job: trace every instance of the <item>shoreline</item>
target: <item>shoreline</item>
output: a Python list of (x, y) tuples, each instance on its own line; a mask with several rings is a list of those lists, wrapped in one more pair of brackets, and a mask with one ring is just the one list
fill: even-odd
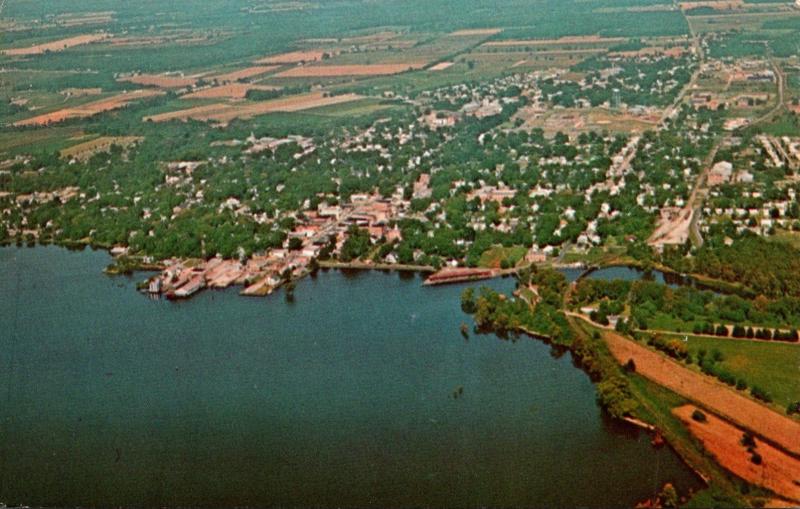
[[(653, 436), (659, 434), (665, 445), (674, 451), (687, 468), (691, 470), (702, 482), (707, 489), (711, 484), (711, 477), (700, 470), (701, 469), (690, 460), (689, 454), (683, 453), (681, 448), (674, 444), (666, 435), (664, 430), (658, 426), (632, 416), (624, 416), (617, 419), (609, 415), (610, 418), (638, 429), (645, 431)], [(573, 359), (573, 363), (576, 368), (584, 372), (590, 379), (597, 392), (596, 385), (603, 379), (595, 380), (593, 375), (586, 370), (579, 353), (574, 349), (572, 345), (567, 345), (556, 343), (548, 336), (530, 330), (522, 326), (514, 328), (513, 333), (520, 334), (521, 333), (535, 340), (541, 341), (551, 347), (570, 352)], [(494, 332), (490, 330), (486, 332)], [(725, 468), (721, 464), (717, 464)]]
[[(33, 244), (8, 242), (0, 243), (0, 247), (29, 247), (53, 245), (70, 250), (81, 250), (88, 247), (94, 250), (106, 250), (112, 258), (112, 262), (102, 271), (110, 276), (129, 275), (137, 271), (147, 272), (160, 271), (165, 268), (164, 260), (145, 262), (141, 259), (148, 255), (116, 256), (110, 253), (114, 246), (91, 242), (88, 238), (77, 241), (57, 241), (50, 239), (38, 240)], [(496, 274), (488, 278), (467, 279), (451, 282), (454, 284), (479, 280), (486, 280), (515, 274), (534, 265), (551, 268), (557, 270), (582, 269), (578, 281), (596, 271), (616, 267), (625, 267), (642, 271), (647, 270), (643, 263), (633, 259), (613, 260), (595, 265), (579, 262), (565, 264), (552, 261), (539, 264), (529, 263), (508, 269), (499, 269), (481, 268), (485, 270), (494, 270)], [(649, 269), (699, 285), (699, 289), (714, 291), (724, 294), (733, 294), (752, 299), (754, 293), (751, 289), (723, 280), (711, 278), (702, 274), (690, 273), (680, 273), (662, 264), (655, 264)], [(317, 260), (319, 268), (353, 270), (369, 270), (409, 272), (424, 274), (434, 274), (439, 271), (431, 266), (424, 265), (357, 262), (359, 261), (344, 262), (333, 260)], [(116, 263), (124, 259), (127, 263), (121, 267)]]

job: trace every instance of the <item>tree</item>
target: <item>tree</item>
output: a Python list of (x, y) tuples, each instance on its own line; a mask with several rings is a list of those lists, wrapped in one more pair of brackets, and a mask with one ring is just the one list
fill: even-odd
[(636, 371), (636, 366), (635, 362), (632, 358), (630, 359), (629, 359), (625, 365), (625, 370), (630, 373), (635, 373)]
[(301, 239), (297, 237), (293, 237), (289, 239), (288, 245), (288, 249), (294, 251), (296, 251), (301, 249), (303, 245)]
[(294, 281), (289, 281), (285, 286), (285, 298), (287, 302), (292, 303), (294, 302), (295, 298), (294, 293), (295, 287), (296, 285)]
[(477, 308), (474, 295), (474, 288), (467, 288), (462, 292), (461, 299), (461, 308), (464, 313), (469, 314), (475, 314)]
[(659, 499), (663, 507), (668, 508), (673, 508), (678, 507), (678, 495), (676, 490), (671, 483), (664, 484), (664, 487), (659, 495)]

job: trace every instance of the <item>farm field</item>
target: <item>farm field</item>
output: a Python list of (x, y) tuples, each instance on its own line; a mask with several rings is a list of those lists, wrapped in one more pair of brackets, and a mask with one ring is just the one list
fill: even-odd
[(253, 61), (257, 64), (275, 64), (279, 65), (284, 64), (291, 64), (311, 62), (322, 60), (325, 55), (328, 54), (326, 50), (319, 49), (317, 50), (308, 50), (294, 51), (266, 57)]
[(92, 102), (73, 108), (67, 108), (39, 115), (20, 121), (14, 122), (14, 127), (41, 126), (46, 126), (58, 123), (69, 119), (86, 118), (105, 112), (125, 107), (132, 102), (162, 95), (163, 92), (151, 90), (136, 90), (138, 91), (129, 92)]
[(120, 82), (130, 83), (143, 86), (148, 86), (169, 89), (187, 88), (196, 84), (197, 78), (178, 76), (156, 75), (149, 75), (145, 74), (119, 78)]
[(798, 400), (800, 393), (800, 344), (783, 344), (779, 342), (759, 343), (730, 339), (689, 336), (689, 351), (696, 356), (701, 348), (710, 353), (716, 349), (723, 354), (723, 359), (720, 363), (720, 367), (737, 377), (746, 380), (749, 385), (763, 388), (780, 407), (784, 408), (791, 402)]
[(704, 448), (731, 472), (757, 486), (762, 486), (795, 502), (800, 502), (800, 487), (796, 481), (800, 476), (800, 460), (778, 449), (758, 438), (753, 438), (754, 450), (760, 457), (760, 461), (757, 465), (753, 460), (753, 455), (741, 441), (745, 431), (711, 414), (706, 414), (705, 422), (699, 422), (691, 417), (697, 408), (691, 405), (686, 405), (673, 410), (674, 414), (686, 425), (694, 437), (701, 441)]
[(145, 138), (136, 136), (118, 137), (107, 137), (103, 136), (95, 139), (74, 145), (64, 149), (59, 152), (61, 157), (81, 161), (85, 161), (97, 153), (107, 152), (115, 145), (124, 148), (131, 146), (142, 141)]
[(20, 132), (0, 132), (0, 154), (9, 155), (24, 153), (32, 147), (47, 151), (60, 150), (75, 142), (68, 141), (79, 137), (85, 135), (84, 131), (79, 127), (67, 127), (51, 126), (46, 129), (38, 129), (30, 131)]
[(331, 65), (323, 65), (296, 67), (279, 73), (274, 76), (277, 78), (305, 78), (328, 77), (357, 76), (375, 76), (396, 74), (421, 68), (426, 64), (418, 62), (410, 62), (399, 64)]
[(602, 335), (607, 342), (611, 352), (620, 364), (625, 364), (630, 359), (634, 360), (637, 373), (689, 399), (697, 402), (707, 408), (745, 427), (774, 442), (793, 454), (800, 454), (800, 422), (772, 410), (738, 393), (733, 389), (705, 375), (690, 370), (632, 340), (626, 339), (613, 332), (607, 332)]
[(41, 44), (34, 45), (29, 47), (6, 49), (0, 51), (4, 55), (13, 57), (24, 56), (41, 55), (50, 52), (60, 52), (74, 47), (93, 43), (107, 39), (110, 35), (103, 33), (99, 34), (87, 35), (82, 35), (59, 40)]
[(279, 68), (281, 66), (273, 65), (269, 65), (265, 66), (261, 65), (262, 66), (254, 66), (241, 69), (218, 75), (213, 76), (206, 79), (222, 83), (229, 83), (238, 81), (263, 75)]
[(346, 94), (334, 96), (327, 96), (321, 92), (315, 92), (307, 94), (260, 102), (233, 104), (221, 103), (196, 107), (147, 117), (143, 120), (159, 123), (174, 120), (186, 120), (190, 119), (202, 121), (208, 121), (225, 125), (236, 118), (245, 119), (274, 112), (294, 112), (360, 100), (361, 96), (354, 94)]
[(270, 91), (280, 90), (280, 87), (265, 85), (259, 85), (243, 83), (232, 83), (223, 85), (215, 86), (195, 91), (181, 96), (184, 99), (215, 99), (222, 98), (241, 99), (245, 98), (249, 90)]

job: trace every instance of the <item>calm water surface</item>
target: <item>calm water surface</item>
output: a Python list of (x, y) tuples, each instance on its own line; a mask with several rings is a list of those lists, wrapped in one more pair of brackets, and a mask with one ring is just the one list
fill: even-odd
[[(100, 271), (110, 260), (105, 252), (70, 252), (56, 247), (0, 248), (0, 502), (45, 505), (125, 505), (440, 506), (628, 506), (655, 493), (665, 481), (674, 481), (682, 491), (699, 485), (670, 449), (653, 450), (647, 435), (606, 421), (596, 406), (593, 385), (566, 355), (558, 358), (542, 343), (525, 338), (513, 343), (490, 336), (461, 337), (459, 326), (470, 319), (459, 310), (461, 286), (423, 288), (418, 277), (402, 278), (396, 274), (323, 272), (298, 284), (295, 304), (287, 304), (281, 293), (262, 299), (240, 298), (235, 291), (205, 292), (186, 302), (153, 301), (133, 290), (138, 278), (107, 278)], [(512, 279), (490, 282), (498, 290), (511, 290)]]

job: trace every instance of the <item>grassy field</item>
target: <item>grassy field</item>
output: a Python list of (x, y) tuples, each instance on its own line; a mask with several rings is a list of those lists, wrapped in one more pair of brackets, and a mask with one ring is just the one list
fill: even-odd
[(43, 152), (54, 152), (65, 148), (75, 143), (74, 139), (82, 135), (83, 131), (78, 127), (51, 127), (44, 130), (28, 131), (20, 131), (0, 132), (0, 154), (12, 155), (25, 152), (32, 146), (35, 145), (37, 149)]
[(770, 343), (719, 338), (698, 337), (689, 335), (688, 345), (690, 353), (696, 358), (699, 351), (703, 349), (709, 354), (717, 349), (723, 356), (720, 367), (738, 378), (743, 378), (751, 388), (754, 385), (766, 390), (780, 409), (785, 409), (789, 403), (800, 400), (800, 345), (775, 342)]
[(507, 248), (500, 246), (496, 246), (484, 252), (481, 256), (479, 264), (481, 267), (494, 268), (500, 268), (503, 260), (508, 260), (510, 266), (516, 266), (524, 257), (528, 250), (523, 246), (515, 246)]

